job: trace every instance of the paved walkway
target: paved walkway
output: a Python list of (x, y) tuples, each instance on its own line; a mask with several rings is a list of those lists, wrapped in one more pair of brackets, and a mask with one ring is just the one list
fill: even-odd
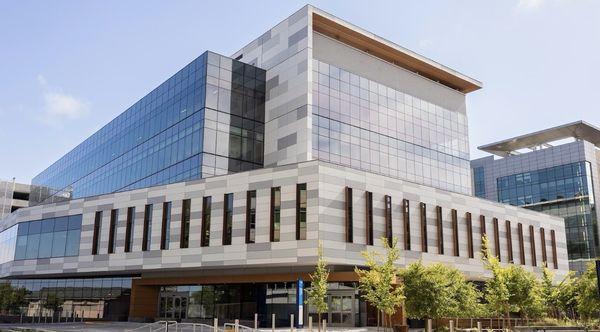
[[(34, 324), (0, 324), (0, 331), (46, 331), (50, 332), (57, 331), (72, 331), (109, 332), (124, 331), (141, 327), (148, 323), (118, 322), (77, 322), (75, 323)], [(326, 331), (347, 332), (374, 332), (378, 330), (375, 327), (363, 328), (332, 328), (328, 327)], [(277, 328), (276, 332), (289, 332), (290, 328)], [(309, 332), (309, 329), (295, 329), (296, 332)], [(272, 329), (260, 329), (259, 332), (270, 332)], [(185, 329), (177, 331), (192, 331), (191, 327), (186, 327)], [(317, 332), (317, 328), (313, 328), (313, 332)], [(175, 331), (173, 326), (169, 331)]]

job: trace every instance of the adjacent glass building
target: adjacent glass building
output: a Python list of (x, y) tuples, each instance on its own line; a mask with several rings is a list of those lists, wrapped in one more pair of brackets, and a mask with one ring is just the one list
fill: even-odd
[[(564, 218), (567, 241), (568, 256), (571, 270), (583, 271), (588, 263), (595, 259), (600, 253), (598, 222), (599, 213), (595, 203), (595, 198), (598, 193), (598, 174), (600, 129), (584, 122), (576, 122), (480, 147), (480, 149), (503, 157), (495, 160), (493, 156), (477, 159), (472, 161), (474, 195)], [(557, 144), (551, 142), (571, 138), (570, 142), (561, 141)]]
[(34, 178), (31, 199), (33, 203), (57, 201), (196, 179), (209, 176), (259, 168), (263, 163), (265, 83), (265, 70), (210, 52), (205, 52), (109, 123)]

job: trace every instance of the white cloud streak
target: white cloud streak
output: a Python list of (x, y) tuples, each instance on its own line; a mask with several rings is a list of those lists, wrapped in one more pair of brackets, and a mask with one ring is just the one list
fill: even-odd
[(543, 0), (519, 0), (517, 4), (517, 10), (524, 11), (531, 11), (536, 10), (540, 8), (544, 5), (545, 1)]
[(38, 75), (37, 80), (43, 89), (43, 108), (41, 114), (38, 114), (37, 119), (50, 126), (61, 127), (64, 121), (75, 120), (83, 117), (90, 113), (90, 103), (84, 100), (63, 92), (50, 88), (46, 79), (43, 75)]
[(54, 92), (48, 92), (44, 94), (45, 108), (45, 113), (50, 116), (67, 119), (77, 119), (89, 113), (89, 103), (67, 94), (65, 94)]

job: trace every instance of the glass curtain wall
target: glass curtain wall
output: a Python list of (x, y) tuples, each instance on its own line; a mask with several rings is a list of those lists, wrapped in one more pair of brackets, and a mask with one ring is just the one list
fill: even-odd
[(590, 164), (584, 161), (505, 176), (497, 179), (498, 200), (501, 202), (526, 208), (564, 218), (567, 241), (567, 247), (571, 270), (582, 271), (586, 269), (586, 264), (600, 253), (595, 201), (592, 185), (592, 174)]
[[(164, 286), (160, 288), (158, 318), (185, 319), (212, 324), (213, 318), (218, 318), (220, 322), (231, 322), (235, 319), (240, 319), (240, 324), (249, 326), (253, 326), (255, 313), (258, 313), (259, 327), (270, 327), (272, 314), (276, 314), (276, 326), (290, 326), (290, 314), (297, 314), (297, 287), (296, 282), (281, 282), (277, 283), (196, 285), (176, 286)], [(364, 311), (364, 303), (360, 303), (356, 283), (343, 283), (331, 282), (328, 288), (331, 293), (342, 292), (349, 294), (354, 303), (354, 312), (356, 316), (353, 320), (356, 326), (361, 326), (361, 322), (360, 313)], [(317, 320), (316, 312), (310, 307), (305, 308), (306, 315), (314, 316), (313, 321)], [(336, 320), (338, 312), (332, 310), (331, 319)], [(311, 283), (305, 282), (305, 289), (309, 287)], [(328, 313), (324, 314), (323, 319), (328, 319)], [(307, 325), (307, 317), (304, 324)]]
[(314, 158), (342, 165), (399, 178), (443, 189), (471, 195), (471, 183), (467, 125), (467, 115), (445, 109), (440, 106), (391, 88), (324, 62), (314, 60), (313, 85), (313, 95), (312, 152)]
[[(129, 303), (131, 291), (131, 277), (112, 277), (108, 278), (49, 279), (25, 279), (1, 280), (0, 284), (8, 285), (14, 300), (12, 305), (2, 312), (3, 316), (23, 316), (23, 322), (31, 322), (34, 316), (37, 322), (40, 316), (50, 322), (52, 316), (56, 322), (59, 318), (63, 320), (81, 319), (120, 320), (127, 320), (129, 312)], [(43, 304), (50, 299), (57, 305), (53, 308)]]
[(64, 200), (65, 196), (56, 194), (68, 192), (67, 197), (76, 198), (196, 179), (209, 176), (253, 169), (261, 167), (263, 162), (265, 82), (266, 71), (211, 52), (206, 52), (181, 70), (33, 179), (32, 204), (56, 200)]
[(17, 232), (16, 245), (14, 256), (14, 260), (45, 258), (71, 256), (77, 256), (79, 253), (79, 248), (81, 232), (81, 225), (82, 215), (74, 215), (19, 223)]

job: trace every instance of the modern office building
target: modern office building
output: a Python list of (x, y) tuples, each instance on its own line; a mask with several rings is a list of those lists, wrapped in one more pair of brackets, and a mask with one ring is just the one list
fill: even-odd
[(377, 323), (376, 313), (359, 297), (354, 267), (364, 264), (360, 251), (382, 249), (379, 239), (399, 238), (402, 266), (415, 261), (442, 262), (456, 266), (474, 281), (487, 276), (479, 256), (482, 235), (489, 235), (494, 253), (505, 263), (519, 264), (538, 274), (544, 261), (560, 276), (568, 272), (563, 219), (471, 196), (466, 101), (467, 94), (480, 88), (481, 83), (316, 8), (307, 5), (229, 57), (206, 52), (40, 174), (32, 182), (40, 189), (36, 205), (17, 211), (1, 221), (0, 241), (6, 249), (0, 260), (0, 275), (16, 289), (25, 289), (28, 312), (39, 313), (50, 293), (64, 300), (62, 315), (106, 319), (151, 320), (161, 318), (204, 321), (240, 319), (247, 324), (257, 312), (261, 326), (271, 326), (271, 314), (276, 314), (277, 326), (289, 325), (290, 313), (303, 323), (315, 310), (309, 306), (301, 310), (298, 301), (316, 264), (319, 242), (331, 270), (327, 316), (330, 326), (363, 326)]
[(29, 206), (30, 190), (30, 185), (16, 182), (14, 178), (10, 181), (6, 181), (0, 180), (0, 219), (6, 216), (20, 208)]
[(596, 259), (600, 252), (598, 234), (598, 224), (599, 212), (595, 204), (595, 199), (600, 193), (599, 173), (600, 159), (600, 129), (583, 121), (579, 121), (481, 146), (479, 149), (494, 155), (471, 161), (474, 183), (474, 192), (476, 196), (553, 215), (564, 218), (570, 269), (582, 272), (590, 261)]

